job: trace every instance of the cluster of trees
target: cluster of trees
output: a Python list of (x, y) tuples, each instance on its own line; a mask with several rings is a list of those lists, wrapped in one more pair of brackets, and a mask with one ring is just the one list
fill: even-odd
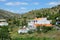
[(11, 40), (10, 34), (8, 28), (10, 27), (6, 26), (2, 26), (2, 28), (0, 25), (0, 40)]

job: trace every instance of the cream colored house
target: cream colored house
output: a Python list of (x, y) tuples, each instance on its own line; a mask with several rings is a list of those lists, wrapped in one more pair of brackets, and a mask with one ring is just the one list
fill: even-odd
[(7, 26), (8, 24), (6, 20), (7, 19), (0, 19), (0, 26)]

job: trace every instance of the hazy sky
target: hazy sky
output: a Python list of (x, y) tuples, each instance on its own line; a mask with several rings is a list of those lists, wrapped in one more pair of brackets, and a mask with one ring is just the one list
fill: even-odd
[(60, 4), (60, 0), (0, 0), (0, 9), (2, 9), (13, 12), (20, 13), (24, 13), (29, 11), (32, 10), (44, 8), (47, 8)]

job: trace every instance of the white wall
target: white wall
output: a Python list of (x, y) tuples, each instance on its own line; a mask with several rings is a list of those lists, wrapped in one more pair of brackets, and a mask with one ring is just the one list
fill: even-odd
[(1, 21), (0, 26), (7, 26), (9, 24), (6, 22), (2, 22)]
[(46, 19), (48, 18), (44, 18), (41, 20), (36, 20), (38, 21), (34, 23), (33, 21), (37, 21), (35, 20), (33, 20), (27, 24), (33, 26), (35, 25), (33, 24), (50, 24), (51, 21), (49, 20)]

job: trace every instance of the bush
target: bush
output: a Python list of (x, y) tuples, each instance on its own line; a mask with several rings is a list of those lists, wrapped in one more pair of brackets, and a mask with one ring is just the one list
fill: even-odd
[(42, 32), (46, 33), (48, 31), (54, 29), (51, 27), (45, 27), (45, 26), (41, 28), (43, 29)]
[(32, 34), (34, 32), (31, 30), (27, 32), (30, 34)]
[(37, 26), (37, 33), (40, 33), (41, 32), (40, 27), (41, 26)]
[(12, 40), (55, 40), (53, 38), (49, 38), (43, 37), (44, 38), (36, 37), (27, 37), (23, 38), (16, 38)]

